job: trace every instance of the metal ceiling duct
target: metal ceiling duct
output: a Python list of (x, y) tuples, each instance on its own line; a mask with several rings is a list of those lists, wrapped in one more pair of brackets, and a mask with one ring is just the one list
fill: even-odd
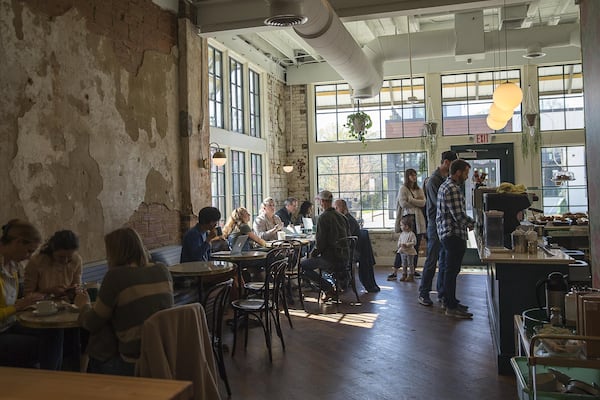
[(371, 98), (377, 95), (381, 88), (383, 80), (383, 63), (375, 64), (371, 62), (348, 31), (327, 1), (323, 0), (303, 0), (303, 13), (309, 18), (305, 24), (294, 27), (295, 32), (326, 60), (353, 89), (353, 97), (357, 99)]
[(269, 26), (284, 27), (299, 25), (304, 24), (308, 19), (303, 12), (303, 2), (300, 0), (266, 0), (269, 7), (270, 16), (264, 20), (264, 23)]

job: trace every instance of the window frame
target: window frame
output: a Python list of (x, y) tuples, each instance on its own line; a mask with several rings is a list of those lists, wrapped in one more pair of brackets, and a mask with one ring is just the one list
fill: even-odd
[[(223, 90), (224, 86), (223, 77), (223, 52), (210, 45), (208, 47), (208, 63), (209, 95), (209, 125), (220, 128), (224, 128), (224, 123), (225, 119), (224, 114), (224, 94)], [(218, 63), (219, 67), (217, 72), (215, 59), (218, 53), (220, 61)], [(220, 91), (216, 89), (220, 87)], [(213, 60), (211, 64), (211, 59)]]

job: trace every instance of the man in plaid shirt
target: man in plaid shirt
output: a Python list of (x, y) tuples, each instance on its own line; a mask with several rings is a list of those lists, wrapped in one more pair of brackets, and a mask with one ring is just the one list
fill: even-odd
[(467, 229), (472, 229), (474, 225), (474, 220), (466, 214), (465, 200), (460, 187), (468, 178), (470, 166), (466, 161), (459, 159), (452, 162), (450, 169), (450, 174), (446, 181), (441, 185), (438, 192), (436, 222), (438, 235), (445, 254), (445, 262), (446, 272), (440, 292), (446, 311), (447, 316), (471, 319), (473, 314), (467, 311), (468, 307), (460, 304), (456, 298), (456, 280), (461, 268), (462, 260), (466, 249)]

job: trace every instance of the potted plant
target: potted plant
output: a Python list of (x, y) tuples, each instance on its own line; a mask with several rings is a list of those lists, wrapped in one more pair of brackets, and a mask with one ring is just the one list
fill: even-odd
[(372, 127), (372, 121), (369, 115), (361, 110), (356, 112), (348, 115), (346, 124), (344, 124), (344, 127), (348, 128), (350, 137), (357, 139), (366, 145), (365, 142), (365, 137), (367, 130)]

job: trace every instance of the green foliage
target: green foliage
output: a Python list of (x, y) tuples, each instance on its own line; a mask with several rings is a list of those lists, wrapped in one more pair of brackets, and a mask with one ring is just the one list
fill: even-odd
[(346, 124), (343, 126), (349, 129), (349, 136), (356, 139), (360, 141), (365, 145), (365, 136), (367, 132), (367, 129), (371, 128), (373, 124), (371, 119), (369, 115), (361, 110), (356, 112), (348, 115)]

